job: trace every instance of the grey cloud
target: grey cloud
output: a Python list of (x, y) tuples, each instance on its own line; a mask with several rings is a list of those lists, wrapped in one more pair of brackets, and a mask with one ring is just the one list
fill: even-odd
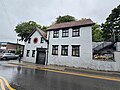
[[(64, 15), (68, 14), (74, 16), (78, 19), (83, 18), (90, 18), (96, 22), (100, 23), (104, 22), (106, 17), (109, 15), (111, 10), (119, 4), (120, 0), (0, 0), (0, 8), (1, 12), (0, 13), (0, 41), (16, 41), (16, 34), (14, 31), (15, 26), (19, 23), (26, 21), (32, 20), (37, 22), (38, 23), (42, 25), (49, 25), (56, 20), (54, 19), (60, 15)], [(2, 4), (2, 3), (4, 3), (4, 8)], [(8, 15), (6, 15), (6, 13), (7, 11)], [(6, 10), (5, 12), (5, 8)]]

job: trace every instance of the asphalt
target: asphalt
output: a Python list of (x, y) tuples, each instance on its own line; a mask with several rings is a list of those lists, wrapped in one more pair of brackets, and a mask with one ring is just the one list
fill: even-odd
[(19, 62), (15, 60), (11, 60), (13, 61), (8, 61), (8, 64), (16, 65), (28, 67), (36, 69), (44, 69), (55, 70), (59, 71), (72, 72), (77, 73), (88, 74), (93, 75), (104, 76), (115, 77), (120, 78), (120, 72), (105, 71), (92, 70), (90, 69), (76, 68), (64, 66), (50, 65), (43, 65), (26, 62), (22, 62), (24, 61)]

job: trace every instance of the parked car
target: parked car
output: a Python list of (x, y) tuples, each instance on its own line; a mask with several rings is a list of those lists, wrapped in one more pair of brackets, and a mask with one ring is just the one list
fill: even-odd
[(0, 55), (0, 59), (6, 60), (11, 59), (16, 59), (20, 56), (18, 55), (13, 54), (15, 53), (4, 53)]

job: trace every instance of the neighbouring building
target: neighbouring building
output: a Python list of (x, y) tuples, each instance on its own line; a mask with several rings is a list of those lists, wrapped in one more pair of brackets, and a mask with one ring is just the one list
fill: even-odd
[(21, 49), (23, 55), (24, 47), (24, 45), (16, 43), (6, 42), (0, 42), (0, 52), (2, 53), (7, 52), (11, 53), (15, 53), (18, 48)]
[(35, 28), (29, 36), (25, 39), (25, 43), (24, 56), (22, 60), (25, 61), (34, 63), (39, 64), (43, 64), (43, 66), (46, 62), (46, 59), (47, 55), (46, 57), (47, 53), (47, 41), (46, 36), (47, 36), (45, 32), (44, 32), (38, 28)]
[(90, 64), (87, 62), (91, 62), (92, 58), (92, 31), (91, 26), (95, 23), (90, 19), (82, 19), (82, 20), (70, 22), (57, 24), (52, 25), (48, 28), (47, 32), (47, 36), (49, 43), (49, 47), (48, 52), (49, 50), (48, 57), (48, 64), (59, 65), (71, 66), (78, 67), (83, 67), (87, 66), (84, 64)]

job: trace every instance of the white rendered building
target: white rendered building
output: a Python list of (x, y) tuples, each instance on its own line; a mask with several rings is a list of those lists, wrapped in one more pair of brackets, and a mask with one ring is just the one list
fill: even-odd
[(84, 19), (82, 20), (70, 22), (65, 23), (55, 24), (49, 27), (47, 32), (47, 36), (49, 43), (48, 52), (49, 50), (48, 57), (48, 64), (59, 65), (69, 66), (80, 67), (84, 67), (92, 61), (92, 31), (91, 26), (95, 23), (90, 19)]
[(25, 39), (25, 45), (24, 52), (23, 61), (30, 62), (38, 64), (43, 64), (43, 66), (46, 62), (47, 44), (46, 36), (47, 36), (45, 32), (44, 32), (38, 28), (34, 29), (32, 33)]

